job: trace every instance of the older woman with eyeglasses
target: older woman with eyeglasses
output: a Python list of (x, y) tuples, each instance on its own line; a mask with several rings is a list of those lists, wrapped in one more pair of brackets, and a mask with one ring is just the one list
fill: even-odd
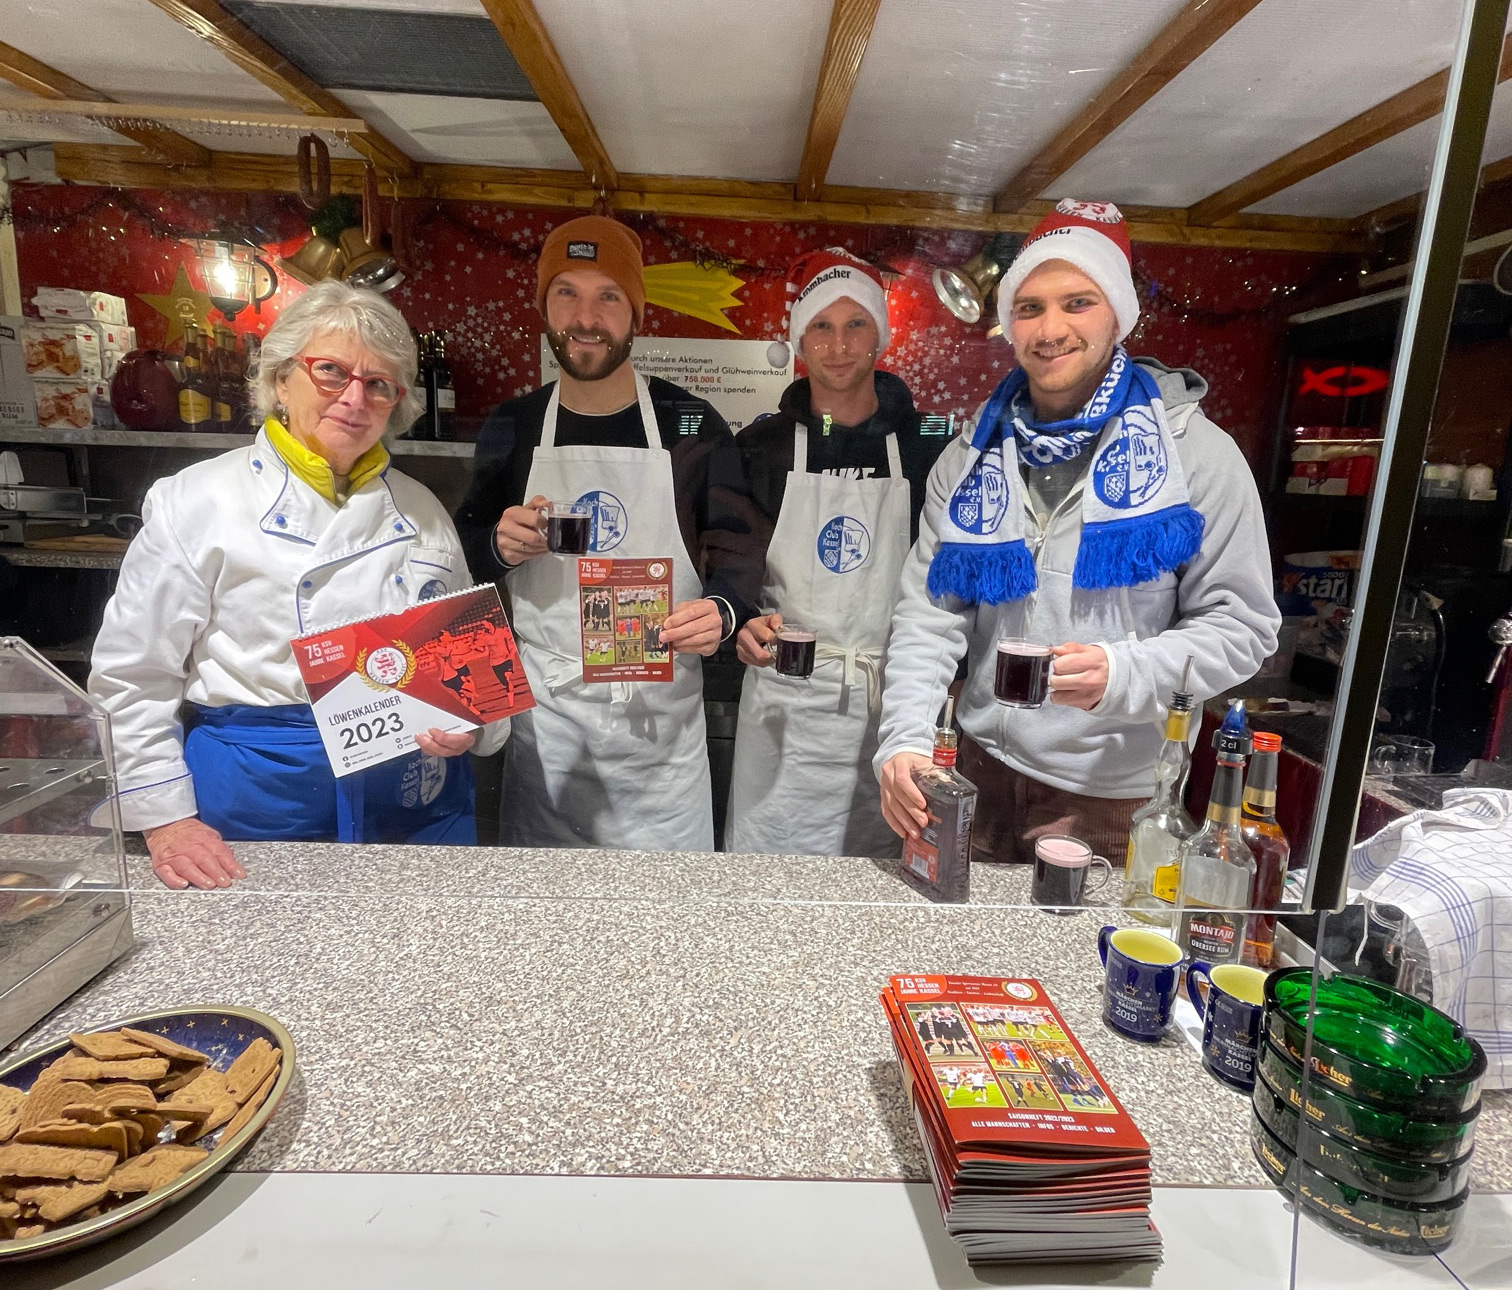
[(469, 749), (494, 752), (507, 737), (507, 720), (470, 734), (416, 731), (414, 754), (337, 780), (327, 763), (290, 644), (291, 639), (334, 624), (397, 610), (470, 585), (466, 561), (448, 513), (427, 489), (393, 469), (381, 440), (386, 430), (407, 426), (418, 412), (415, 345), (402, 315), (377, 293), (328, 281), (285, 309), (263, 344), (252, 397), (265, 425), (252, 443), (154, 483), (143, 504), (143, 528), (127, 552), (93, 654), (90, 688), (111, 713), (122, 823), (145, 836), (156, 873), (168, 887), (223, 887), (246, 875), (225, 840), (326, 840), (469, 844), (476, 842)]

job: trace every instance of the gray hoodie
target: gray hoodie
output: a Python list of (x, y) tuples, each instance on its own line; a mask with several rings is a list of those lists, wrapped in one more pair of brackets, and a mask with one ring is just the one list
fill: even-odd
[[(1231, 437), (1203, 415), (1198, 405), (1208, 386), (1198, 374), (1141, 358), (1139, 364), (1156, 376), (1193, 507), (1205, 517), (1200, 553), (1177, 572), (1134, 587), (1099, 591), (1073, 589), (1072, 572), (1080, 539), (1082, 484), (1078, 483), (1041, 528), (1025, 502), (1040, 587), (1030, 598), (1008, 605), (967, 605), (951, 596), (937, 601), (925, 590), (929, 565), (939, 546), (940, 518), (965, 465), (968, 438), (952, 441), (930, 472), (917, 540), (906, 561), (886, 659), (877, 772), (898, 752), (931, 753), (933, 726), (963, 655), (969, 666), (959, 705), (960, 727), (992, 755), (1041, 782), (1079, 794), (1113, 798), (1147, 798), (1154, 790), (1154, 765), (1163, 735), (1164, 706), (1192, 656), (1191, 689), (1199, 702), (1251, 677), (1276, 647), (1280, 617), (1273, 598), (1268, 546), (1259, 496), (1248, 465)], [(1092, 712), (1049, 703), (1034, 711), (997, 704), (993, 691), (997, 639), (1018, 635), (1051, 645), (1072, 641), (1103, 646), (1109, 658), (1109, 680), (1105, 696)]]

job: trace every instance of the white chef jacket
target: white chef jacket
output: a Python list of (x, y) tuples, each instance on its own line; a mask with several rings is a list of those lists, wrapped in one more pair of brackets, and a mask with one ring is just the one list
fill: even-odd
[[(185, 700), (203, 706), (300, 704), (308, 701), (289, 640), (338, 623), (396, 611), (472, 585), (459, 539), (448, 515), (430, 490), (391, 467), (361, 485), (338, 507), (296, 476), (261, 431), (253, 444), (198, 463), (152, 485), (143, 503), (143, 528), (128, 548), (94, 648), (89, 690), (110, 713), (123, 827), (131, 830), (148, 828), (198, 813), (193, 783), (183, 756), (180, 706)], [(510, 726), (507, 718), (479, 729), (475, 752), (486, 755), (503, 747)]]

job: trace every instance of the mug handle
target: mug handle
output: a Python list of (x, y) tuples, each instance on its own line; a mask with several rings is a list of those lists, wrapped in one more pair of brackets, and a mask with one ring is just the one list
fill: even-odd
[(1094, 886), (1083, 888), (1083, 899), (1102, 890), (1112, 878), (1113, 867), (1110, 861), (1103, 857), (1095, 855), (1090, 860), (1090, 866), (1101, 866), (1103, 872), (1101, 880)]
[(1112, 925), (1104, 925), (1098, 935), (1098, 949), (1101, 962), (1106, 967), (1110, 937), (1118, 929)]
[(1185, 991), (1189, 1000), (1200, 1018), (1205, 1020), (1205, 1010), (1206, 994), (1197, 989), (1197, 979), (1201, 977), (1201, 982), (1211, 990), (1211, 966), (1205, 962), (1194, 960), (1187, 968), (1185, 983)]

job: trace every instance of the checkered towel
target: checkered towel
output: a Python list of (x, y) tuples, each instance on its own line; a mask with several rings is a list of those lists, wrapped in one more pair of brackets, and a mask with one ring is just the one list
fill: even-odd
[(1485, 1088), (1512, 1088), (1512, 791), (1466, 788), (1446, 791), (1442, 811), (1421, 810), (1394, 822), (1352, 850), (1352, 884), (1364, 887), (1367, 900), (1401, 907), (1424, 940), (1430, 962), (1435, 1005), (1458, 1020), (1486, 1050), (1489, 1062)]

